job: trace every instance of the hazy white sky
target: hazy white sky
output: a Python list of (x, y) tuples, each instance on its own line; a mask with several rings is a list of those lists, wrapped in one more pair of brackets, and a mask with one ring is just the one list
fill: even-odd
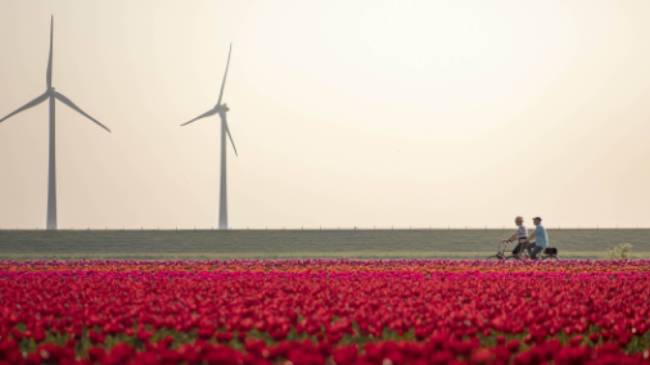
[[(114, 131), (109, 135), (62, 105), (57, 104), (57, 142), (59, 225), (63, 228), (143, 227), (183, 228), (216, 226), (218, 213), (219, 123), (216, 116), (181, 129), (178, 125), (214, 106), (230, 40), (234, 43), (231, 69), (224, 99), (231, 108), (229, 122), (241, 156), (229, 159), (230, 226), (235, 227), (509, 226), (515, 214), (544, 216), (548, 226), (650, 226), (650, 21), (650, 2), (644, 0), (524, 1), (518, 0), (388, 1), (374, 0), (174, 1), (0, 0), (0, 115), (5, 115), (44, 91), (50, 13), (55, 15), (54, 86)], [(47, 108), (44, 104), (0, 124), (0, 228), (45, 226), (47, 159)]]

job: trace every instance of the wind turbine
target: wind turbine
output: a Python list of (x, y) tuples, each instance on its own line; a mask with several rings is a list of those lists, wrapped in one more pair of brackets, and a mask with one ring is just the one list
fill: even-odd
[(232, 47), (230, 43), (226, 66), (220, 89), (217, 103), (213, 108), (189, 121), (180, 125), (185, 126), (203, 118), (218, 114), (221, 121), (221, 159), (220, 182), (219, 224), (219, 229), (228, 229), (227, 189), (227, 172), (226, 165), (227, 161), (226, 150), (226, 134), (232, 145), (235, 154), (237, 157), (237, 150), (227, 123), (227, 113), (229, 109), (226, 103), (222, 103), (223, 94), (228, 71)]
[(82, 110), (67, 97), (55, 90), (52, 84), (53, 68), (53, 15), (51, 18), (49, 56), (46, 74), (46, 89), (44, 93), (34, 99), (11, 113), (0, 119), (0, 123), (21, 112), (36, 106), (48, 99), (49, 103), (49, 151), (48, 174), (47, 222), (46, 226), (48, 230), (52, 230), (57, 229), (57, 210), (56, 187), (56, 160), (55, 115), (55, 100), (59, 101), (76, 111), (110, 133), (110, 129)]

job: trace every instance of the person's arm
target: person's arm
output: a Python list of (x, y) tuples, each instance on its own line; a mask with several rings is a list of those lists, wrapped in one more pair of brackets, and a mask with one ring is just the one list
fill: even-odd
[(535, 241), (536, 235), (536, 234), (535, 230), (533, 230), (528, 239), (529, 242), (531, 242)]
[(507, 239), (503, 241), (505, 242), (512, 242), (516, 240), (518, 236), (518, 233), (516, 232), (513, 234)]

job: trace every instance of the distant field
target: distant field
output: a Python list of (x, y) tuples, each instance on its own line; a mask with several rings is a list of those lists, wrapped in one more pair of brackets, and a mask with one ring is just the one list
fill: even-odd
[[(78, 231), (0, 231), (0, 258), (11, 259), (56, 258), (129, 258), (152, 259), (209, 258), (310, 258), (314, 257), (385, 258), (481, 258), (493, 254), (496, 249), (496, 242), (510, 234), (511, 230), (441, 230), (240, 230), (222, 231), (200, 230), (161, 231), (145, 230), (124, 231), (120, 230)], [(591, 258), (606, 257), (609, 249), (616, 244), (627, 242), (633, 244), (632, 257), (650, 257), (650, 229), (563, 229), (549, 231), (553, 245), (559, 248), (561, 257), (578, 257)]]

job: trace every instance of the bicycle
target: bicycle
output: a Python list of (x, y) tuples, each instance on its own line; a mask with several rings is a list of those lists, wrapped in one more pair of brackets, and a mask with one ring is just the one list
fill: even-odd
[(506, 251), (509, 245), (514, 242), (506, 240), (504, 240), (499, 242), (497, 253), (496, 255), (489, 256), (489, 258), (495, 258), (500, 260), (515, 259), (519, 260), (526, 259), (539, 259), (543, 260), (548, 259), (558, 259), (558, 250), (554, 247), (547, 247), (542, 250), (536, 258), (531, 257), (531, 249), (535, 246), (535, 242), (521, 241), (516, 244), (510, 252), (510, 255), (506, 254)]

